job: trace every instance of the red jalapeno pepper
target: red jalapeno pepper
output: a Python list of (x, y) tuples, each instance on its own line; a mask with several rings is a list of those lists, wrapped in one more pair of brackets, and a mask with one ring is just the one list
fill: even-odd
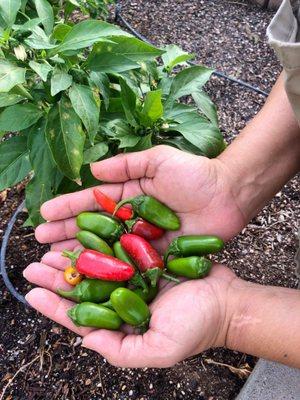
[(163, 273), (164, 267), (164, 263), (162, 259), (156, 250), (143, 238), (139, 236), (132, 234), (123, 234), (120, 239), (120, 243), (123, 248), (129, 255), (133, 260), (138, 267), (142, 274), (150, 280), (152, 286), (156, 286), (158, 280), (162, 275), (166, 278), (174, 281), (178, 283), (179, 281), (175, 278), (169, 276)]
[(105, 254), (92, 250), (83, 250), (79, 255), (68, 251), (64, 251), (63, 255), (70, 258), (72, 261), (76, 261), (76, 269), (79, 273), (88, 277), (93, 278), (110, 281), (126, 281), (131, 279), (135, 275), (135, 270), (133, 266), (126, 263), (112, 256)]
[[(111, 214), (114, 214), (115, 209), (117, 205), (117, 203), (112, 199), (108, 196), (106, 195), (97, 188), (93, 189), (93, 193), (97, 203), (100, 205), (103, 210)], [(121, 207), (114, 215), (124, 221), (131, 219), (133, 216), (133, 210), (126, 207)]]
[(129, 220), (125, 222), (129, 230), (129, 232), (137, 235), (142, 237), (147, 240), (151, 241), (152, 240), (156, 240), (160, 238), (164, 235), (165, 231), (163, 229), (156, 226), (141, 218), (138, 218), (133, 220)]

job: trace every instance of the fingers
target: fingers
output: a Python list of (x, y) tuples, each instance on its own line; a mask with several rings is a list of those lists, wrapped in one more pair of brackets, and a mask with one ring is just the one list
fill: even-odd
[(61, 252), (57, 251), (52, 251), (45, 253), (41, 260), (42, 263), (47, 265), (50, 267), (55, 268), (59, 270), (64, 271), (65, 268), (70, 265), (70, 260), (66, 257), (62, 256)]
[(36, 285), (49, 290), (53, 292), (56, 292), (58, 288), (64, 290), (70, 290), (73, 288), (68, 284), (64, 280), (63, 272), (58, 269), (49, 266), (41, 263), (31, 263), (23, 272), (23, 276), (30, 282)]
[(86, 335), (93, 330), (89, 328), (76, 327), (71, 320), (67, 315), (67, 311), (75, 304), (70, 301), (61, 298), (57, 295), (45, 289), (39, 288), (35, 288), (28, 293), (25, 297), (29, 304), (38, 311), (47, 317), (69, 329), (82, 336)]
[(35, 236), (37, 240), (41, 243), (47, 243), (63, 241), (74, 238), (79, 229), (76, 224), (76, 219), (74, 218), (64, 220), (60, 221), (56, 221), (42, 224), (38, 226), (35, 232)]
[[(51, 200), (44, 203), (41, 208), (41, 213), (45, 220), (50, 221), (54, 221), (58, 220), (67, 219), (75, 216), (84, 211), (95, 211), (99, 210), (99, 206), (97, 205), (93, 195), (93, 188), (82, 190), (82, 191), (69, 194), (63, 195)], [(119, 200), (122, 192), (122, 185), (101, 185), (100, 188), (104, 193), (111, 197), (115, 200)]]
[(157, 166), (159, 165), (162, 154), (158, 151), (164, 146), (158, 146), (158, 147), (140, 152), (123, 154), (92, 164), (91, 167), (92, 174), (98, 179), (107, 182), (125, 182), (130, 180), (134, 180), (146, 177), (147, 178), (153, 178), (155, 174)]
[(82, 247), (79, 242), (75, 239), (71, 239), (66, 241), (56, 242), (51, 244), (51, 251), (58, 251), (60, 252), (64, 250), (74, 251), (76, 247), (77, 248)]
[[(162, 343), (166, 344), (167, 339), (156, 332), (149, 330), (145, 335), (126, 335), (120, 332), (114, 332), (103, 330), (95, 331), (84, 337), (82, 345), (101, 354), (104, 357), (113, 365), (126, 368), (134, 368), (155, 367), (164, 368), (172, 366), (178, 361), (172, 352), (162, 351)], [(174, 348), (174, 343), (169, 343), (168, 348)]]

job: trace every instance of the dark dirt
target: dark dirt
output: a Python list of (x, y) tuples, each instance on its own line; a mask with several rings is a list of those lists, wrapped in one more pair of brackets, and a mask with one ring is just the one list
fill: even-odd
[[(245, 381), (225, 367), (207, 363), (209, 359), (239, 368), (247, 363), (253, 368), (256, 359), (228, 350), (212, 350), (165, 370), (124, 370), (107, 365), (106, 360), (80, 347), (80, 338), (44, 318), (14, 300), (0, 282), (0, 372), (1, 392), (13, 377), (3, 396), (5, 400), (70, 399), (95, 400), (101, 398), (112, 399), (157, 400), (183, 399), (224, 400), (234, 399)], [(121, 2), (124, 6), (123, 14), (141, 33), (158, 44), (177, 43), (187, 50), (195, 53), (199, 61), (258, 86), (269, 91), (281, 70), (273, 52), (268, 48), (265, 38), (265, 29), (272, 16), (271, 12), (262, 10), (244, 1), (213, 0), (209, 1), (162, 0), (158, 1), (139, 1)], [(241, 234), (227, 246), (222, 258), (239, 276), (257, 283), (296, 287), (295, 265), (293, 260), (297, 245), (297, 221), (300, 217), (299, 177), (291, 181)], [(219, 108), (220, 124), (229, 143), (240, 130), (255, 114), (265, 101), (263, 97), (226, 81), (213, 78), (207, 88)], [(31, 288), (22, 277), (22, 271), (27, 264), (40, 258), (47, 248), (36, 243), (30, 229), (21, 228), (25, 215), (20, 215), (10, 241), (7, 263), (10, 274), (16, 286), (25, 294)], [(23, 196), (22, 187), (8, 191), (6, 200), (0, 202), (0, 233), (1, 237), (9, 218)]]

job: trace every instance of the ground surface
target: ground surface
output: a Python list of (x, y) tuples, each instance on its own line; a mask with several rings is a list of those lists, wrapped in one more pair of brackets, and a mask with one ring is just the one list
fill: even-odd
[[(211, 351), (166, 370), (155, 370), (147, 369), (139, 371), (118, 369), (110, 366), (101, 358), (81, 348), (79, 338), (13, 300), (0, 281), (0, 392), (14, 375), (20, 370), (6, 390), (3, 399), (10, 400), (34, 400), (39, 399), (80, 400), (111, 399), (160, 400), (181, 399), (232, 400), (246, 381), (225, 367), (209, 363), (209, 359), (239, 368), (247, 362), (252, 368), (256, 360), (238, 353), (224, 350)], [(193, 51), (201, 62), (258, 86), (269, 91), (280, 70), (276, 57), (265, 42), (265, 29), (273, 14), (241, 1), (212, 0), (208, 1), (162, 0), (157, 1), (128, 1), (128, 6), (124, 1), (124, 16), (143, 34), (158, 44), (177, 43), (187, 50)], [(297, 283), (293, 259), (296, 249), (296, 221), (300, 219), (299, 180), (294, 179), (277, 196), (226, 249), (221, 258), (242, 277), (259, 283), (295, 287)], [(263, 104), (264, 98), (228, 82), (213, 78), (208, 89), (219, 108), (221, 127), (228, 141), (232, 140), (239, 131), (255, 114)], [(21, 214), (11, 238), (7, 263), (14, 282), (23, 294), (30, 289), (20, 273), (29, 262), (39, 259), (46, 249), (35, 243), (30, 230), (20, 229), (23, 219)], [(7, 192), (7, 199), (0, 204), (0, 230), (1, 235), (12, 212), (23, 197), (22, 187)]]

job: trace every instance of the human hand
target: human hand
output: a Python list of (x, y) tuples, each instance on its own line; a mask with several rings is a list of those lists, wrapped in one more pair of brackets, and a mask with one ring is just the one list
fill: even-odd
[(173, 287), (165, 282), (158, 296), (150, 306), (152, 315), (150, 322), (149, 330), (143, 335), (127, 334), (123, 332), (114, 332), (106, 330), (96, 330), (76, 327), (68, 317), (66, 312), (74, 303), (62, 298), (55, 294), (57, 288), (70, 289), (63, 279), (63, 270), (69, 262), (58, 252), (48, 252), (43, 258), (41, 263), (34, 263), (28, 266), (24, 273), (25, 278), (40, 287), (33, 290), (27, 294), (26, 298), (30, 305), (49, 318), (84, 337), (82, 345), (103, 355), (112, 365), (135, 368), (140, 367), (169, 367), (186, 358), (197, 354), (211, 347), (224, 346), (231, 317), (234, 309), (236, 290), (231, 290), (231, 283), (238, 279), (229, 269), (220, 265), (215, 265), (207, 278), (201, 280), (187, 281)]
[[(92, 165), (92, 172), (95, 177), (106, 183), (101, 186), (101, 190), (117, 201), (141, 194), (146, 194), (152, 196), (165, 203), (179, 215), (181, 222), (181, 229), (177, 232), (169, 232), (154, 245), (161, 251), (165, 249), (174, 236), (189, 234), (215, 234), (227, 240), (237, 234), (247, 223), (235, 199), (232, 189), (232, 182), (230, 174), (223, 163), (217, 159), (210, 159), (193, 155), (180, 151), (168, 146), (158, 146), (139, 153), (122, 154), (106, 160), (98, 162)], [(78, 230), (75, 219), (76, 215), (83, 211), (95, 211), (99, 209), (94, 199), (91, 188), (77, 193), (64, 195), (49, 201), (43, 205), (41, 211), (43, 216), (48, 222), (39, 226), (36, 230), (36, 239), (43, 243), (53, 243), (52, 250), (72, 249), (77, 243), (73, 238)]]

